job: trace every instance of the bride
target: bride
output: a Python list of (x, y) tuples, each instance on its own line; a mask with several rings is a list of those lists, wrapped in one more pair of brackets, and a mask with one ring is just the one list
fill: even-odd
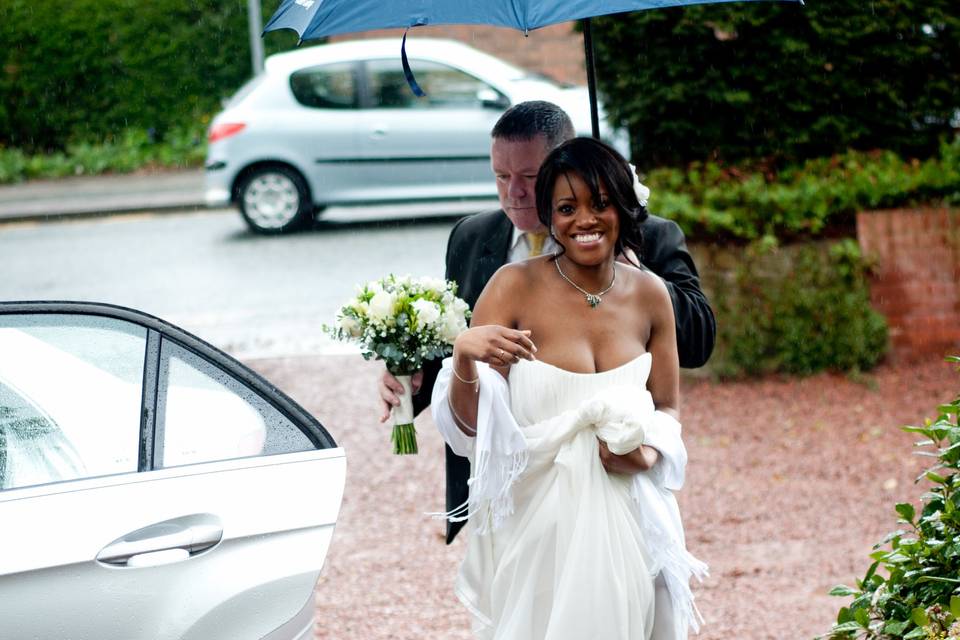
[(431, 402), (437, 426), (454, 452), (471, 459), (470, 500), (446, 517), (469, 520), (468, 549), (456, 582), (456, 594), (472, 615), (476, 637), (500, 640), (677, 639), (700, 627), (688, 578), (705, 575), (707, 567), (686, 552), (679, 512), (672, 491), (682, 487), (686, 459), (678, 419), (679, 370), (672, 302), (659, 277), (628, 261), (641, 254), (640, 222), (647, 216), (633, 191), (633, 176), (625, 160), (607, 145), (589, 138), (575, 138), (554, 149), (541, 166), (536, 183), (537, 214), (557, 242), (558, 253), (503, 266), (490, 281), (476, 305), (470, 329), (460, 335), (438, 378)]

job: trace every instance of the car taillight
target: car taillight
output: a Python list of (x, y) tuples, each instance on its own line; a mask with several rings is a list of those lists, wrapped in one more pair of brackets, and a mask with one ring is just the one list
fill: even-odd
[(211, 127), (208, 133), (208, 143), (212, 143), (231, 136), (237, 134), (245, 128), (245, 123), (220, 123)]

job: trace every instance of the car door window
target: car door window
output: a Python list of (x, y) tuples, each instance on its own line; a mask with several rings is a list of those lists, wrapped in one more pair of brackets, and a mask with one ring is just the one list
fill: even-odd
[(213, 364), (166, 339), (161, 349), (157, 428), (161, 445), (154, 466), (170, 467), (253, 456), (311, 450), (315, 448), (306, 435), (283, 414), (240, 382)]
[(416, 109), (481, 107), (485, 100), (496, 99), (502, 95), (488, 84), (458, 69), (439, 63), (419, 60), (411, 62), (417, 83), (425, 91), (426, 97), (415, 97), (407, 82), (400, 62), (397, 58), (367, 61), (367, 76), (372, 106), (379, 108), (407, 108)]
[(146, 329), (124, 321), (88, 316), (51, 314), (38, 316), (0, 316), (0, 485), (1, 490), (67, 480), (136, 471), (138, 463), (142, 386), (146, 339)]
[(291, 74), (290, 79), (291, 89), (297, 101), (307, 107), (329, 109), (351, 109), (357, 107), (358, 99), (355, 64), (350, 62), (315, 67), (299, 70)]

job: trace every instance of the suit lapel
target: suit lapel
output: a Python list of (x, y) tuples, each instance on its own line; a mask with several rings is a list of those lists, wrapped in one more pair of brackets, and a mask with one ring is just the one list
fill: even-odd
[(500, 218), (489, 234), (484, 244), (477, 271), (481, 290), (483, 288), (498, 268), (504, 265), (507, 261), (512, 237), (513, 225), (507, 216), (501, 211)]

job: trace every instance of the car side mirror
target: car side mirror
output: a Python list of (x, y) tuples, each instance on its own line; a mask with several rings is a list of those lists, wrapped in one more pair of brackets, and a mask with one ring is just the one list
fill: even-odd
[(483, 108), (487, 108), (501, 110), (507, 109), (510, 105), (509, 99), (504, 95), (492, 89), (487, 88), (478, 90), (477, 95), (477, 99), (481, 104)]

